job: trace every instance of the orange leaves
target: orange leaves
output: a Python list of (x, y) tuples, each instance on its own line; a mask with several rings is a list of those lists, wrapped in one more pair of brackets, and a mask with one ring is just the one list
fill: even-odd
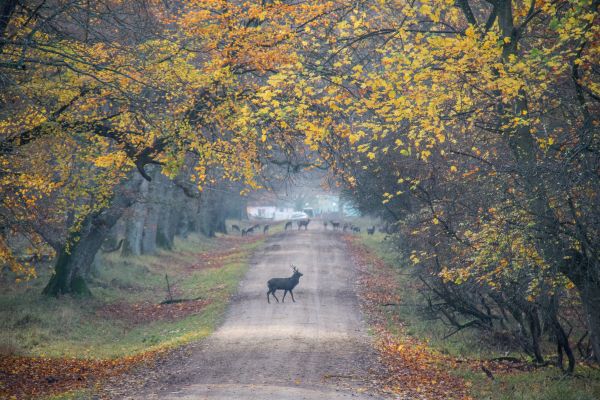
[(389, 331), (390, 326), (389, 315), (385, 308), (389, 306), (399, 306), (402, 302), (400, 291), (395, 274), (397, 273), (364, 246), (357, 243), (357, 238), (347, 237), (346, 242), (359, 268), (359, 285), (361, 302), (377, 332), (376, 345), (380, 359), (388, 370), (379, 380), (383, 386), (379, 389), (409, 398), (446, 399), (469, 399), (468, 393), (469, 383), (450, 374), (449, 371), (457, 367), (456, 359), (435, 352), (424, 342), (402, 333), (402, 322), (394, 318), (392, 327), (401, 331), (400, 335), (392, 335)]
[(457, 366), (449, 357), (436, 353), (426, 344), (421, 342), (414, 338), (404, 336), (400, 339), (392, 336), (388, 333), (381, 332), (377, 345), (381, 359), (388, 369), (389, 377), (384, 381), (388, 388), (394, 392), (410, 398), (417, 397), (423, 397), (429, 399), (469, 399), (468, 390), (469, 384), (448, 373)]
[(155, 351), (132, 356), (109, 360), (63, 359), (36, 357), (0, 356), (0, 373), (2, 377), (2, 385), (0, 385), (0, 397), (7, 398), (27, 398), (60, 393), (89, 386), (101, 379), (119, 375), (127, 371), (134, 366), (154, 360), (163, 351)]
[(228, 65), (261, 72), (278, 69), (283, 65), (296, 63), (297, 59), (292, 43), (297, 33), (296, 26), (303, 26), (310, 31), (311, 22), (331, 6), (328, 2), (307, 2), (302, 4), (290, 5), (283, 3), (273, 3), (263, 4), (259, 2), (234, 3), (210, 0), (201, 2), (193, 1), (185, 1), (185, 10), (178, 19), (178, 23), (189, 39), (193, 40), (208, 53), (212, 53), (213, 58), (219, 62), (221, 67)]
[(27, 280), (35, 277), (36, 273), (35, 268), (30, 264), (26, 262), (20, 262), (14, 255), (3, 236), (0, 236), (0, 264), (8, 266), (12, 273), (16, 275), (18, 281), (23, 279)]

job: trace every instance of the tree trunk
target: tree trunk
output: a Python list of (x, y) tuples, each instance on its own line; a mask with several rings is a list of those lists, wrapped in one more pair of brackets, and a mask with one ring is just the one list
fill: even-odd
[(531, 344), (534, 357), (537, 363), (541, 364), (544, 363), (544, 360), (540, 345), (541, 335), (541, 327), (537, 310), (531, 309), (526, 311), (526, 315), (529, 325), (529, 329), (531, 337)]
[(198, 215), (198, 227), (200, 232), (204, 235), (208, 237), (215, 237), (215, 232), (212, 219), (213, 217), (212, 213), (210, 209), (210, 201), (201, 201), (199, 206)]
[(574, 371), (576, 361), (570, 345), (568, 337), (558, 318), (559, 299), (557, 295), (553, 295), (551, 299), (549, 310), (549, 319), (557, 341), (557, 354), (558, 358), (557, 363), (559, 368), (564, 371), (563, 358), (563, 349), (567, 357), (568, 361), (567, 374), (572, 374)]
[[(505, 137), (517, 162), (517, 167), (526, 189), (528, 210), (534, 219), (535, 229), (538, 236), (537, 244), (546, 263), (569, 277), (577, 287), (587, 316), (590, 337), (596, 361), (600, 362), (600, 301), (600, 284), (598, 276), (598, 265), (592, 262), (577, 263), (575, 271), (568, 271), (574, 268), (565, 268), (565, 256), (572, 251), (561, 239), (559, 220), (550, 205), (544, 184), (538, 169), (537, 156), (538, 147), (534, 138), (529, 131), (530, 127), (525, 125), (521, 125), (516, 128), (506, 130)], [(503, 47), (503, 57), (506, 61), (512, 56), (518, 56), (518, 31), (514, 26), (512, 11), (512, 3), (506, 0), (496, 2), (498, 13), (498, 22), (503, 36), (512, 39)], [(510, 104), (499, 104), (499, 114), (503, 115), (508, 110), (515, 115), (522, 115), (527, 112), (528, 107), (526, 94), (522, 91), (518, 99)]]
[(160, 195), (159, 201), (160, 205), (160, 211), (157, 220), (157, 232), (156, 234), (157, 246), (168, 250), (172, 250), (176, 228), (176, 225), (179, 213), (179, 207), (175, 206), (176, 198), (174, 195), (172, 182), (162, 174), (156, 178)]
[[(0, 37), (4, 39), (4, 35), (7, 27), (11, 19), (13, 13), (18, 3), (18, 0), (2, 0), (0, 3)], [(0, 55), (5, 44), (3, 40), (0, 44)]]
[(79, 230), (70, 234), (59, 254), (55, 266), (55, 271), (42, 293), (51, 296), (58, 296), (63, 294), (86, 295), (91, 294), (82, 275), (92, 263), (105, 238), (127, 208), (133, 204), (139, 191), (141, 177), (136, 174), (115, 187), (113, 198), (110, 205), (105, 209), (87, 216), (82, 223)]
[(151, 175), (153, 179), (149, 186), (147, 200), (145, 203), (146, 209), (144, 219), (144, 223), (141, 247), (142, 254), (153, 254), (156, 252), (157, 234), (157, 229), (160, 203), (159, 205), (157, 201), (159, 188), (157, 186), (156, 182), (158, 174), (155, 170)]
[(147, 196), (149, 183), (147, 180), (143, 180), (140, 187), (140, 199), (130, 208), (126, 219), (125, 238), (121, 252), (121, 256), (137, 256), (142, 254), (142, 240), (144, 228), (144, 223), (146, 208), (145, 200), (147, 200)]
[(227, 233), (226, 224), (226, 212), (227, 204), (225, 194), (221, 192), (211, 191), (206, 191), (203, 195), (199, 204), (198, 217), (198, 225), (199, 231), (208, 237), (214, 237), (216, 232)]
[(575, 285), (578, 290), (585, 313), (590, 334), (590, 340), (595, 360), (600, 363), (600, 314), (599, 310), (600, 300), (600, 274), (598, 273), (600, 267), (594, 266), (592, 261), (581, 255), (581, 253), (573, 251), (568, 259), (569, 263), (563, 266), (562, 271)]

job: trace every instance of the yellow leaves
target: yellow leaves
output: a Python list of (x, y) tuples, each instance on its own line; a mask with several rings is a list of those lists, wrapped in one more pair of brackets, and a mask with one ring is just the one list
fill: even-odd
[(387, 192), (386, 191), (383, 195), (383, 197), (382, 204), (386, 204), (390, 202), (393, 199), (394, 195)]
[(410, 261), (415, 265), (419, 264), (421, 260), (417, 257), (417, 256), (413, 251), (409, 257)]
[(344, 19), (345, 20), (341, 20), (336, 26), (339, 31), (343, 33), (344, 32), (349, 28), (349, 23), (348, 21)]
[(127, 159), (127, 156), (124, 151), (119, 151), (117, 152), (99, 156), (94, 159), (94, 165), (98, 167), (103, 168), (119, 167), (125, 163)]
[(366, 143), (365, 144), (361, 144), (357, 147), (357, 151), (361, 153), (367, 152), (369, 150), (370, 146), (370, 144)]
[(451, 165), (450, 168), (450, 172), (455, 173), (457, 172), (457, 167), (455, 165)]
[(469, 25), (467, 29), (465, 31), (465, 36), (469, 38), (474, 38), (476, 37), (476, 33), (475, 29), (473, 25)]
[(7, 266), (10, 270), (10, 271), (16, 275), (17, 282), (23, 280), (28, 280), (36, 277), (36, 272), (34, 266), (26, 262), (21, 262), (15, 257), (10, 248), (4, 237), (5, 236), (0, 235), (0, 263)]
[(305, 144), (309, 145), (312, 150), (317, 150), (320, 144), (329, 134), (328, 128), (325, 126), (321, 126), (316, 124), (312, 122), (305, 122), (303, 125), (304, 129), (305, 141), (304, 139)]
[[(536, 138), (536, 140), (538, 144), (542, 150), (546, 150), (547, 149), (555, 143), (555, 139), (552, 137), (549, 137), (545, 138)], [(535, 132), (536, 131), (532, 132), (535, 133)]]
[(575, 286), (573, 282), (569, 280), (565, 285), (565, 288), (569, 290), (573, 289), (574, 287), (575, 289)]
[(266, 90), (259, 92), (255, 95), (258, 95), (256, 96), (266, 101), (271, 101), (275, 95), (273, 92), (267, 89)]
[(355, 133), (350, 133), (348, 137), (350, 144), (352, 145), (354, 144), (362, 138), (366, 136), (365, 132), (363, 131), (359, 131)]

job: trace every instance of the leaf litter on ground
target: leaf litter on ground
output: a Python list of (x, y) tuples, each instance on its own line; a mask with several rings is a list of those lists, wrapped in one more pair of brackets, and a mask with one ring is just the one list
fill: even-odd
[[(166, 357), (172, 349), (152, 347), (152, 349), (128, 356), (111, 359), (75, 358), (54, 358), (39, 356), (0, 355), (0, 398), (15, 399), (43, 397), (96, 386), (105, 380), (118, 378), (133, 368), (150, 365), (162, 357)], [(207, 299), (192, 299), (192, 301), (168, 304), (155, 304), (147, 301), (136, 303), (118, 302), (107, 304), (99, 308), (96, 313), (99, 317), (114, 320), (122, 320), (133, 326), (165, 320), (174, 321), (202, 311), (211, 301)], [(239, 238), (226, 237), (220, 238), (216, 248), (195, 255), (196, 260), (185, 268), (190, 272), (206, 268), (220, 268), (238, 256), (241, 260), (244, 250), (243, 245), (258, 241), (262, 238), (258, 236)], [(165, 257), (172, 262), (182, 262), (168, 255)], [(225, 286), (220, 286), (214, 290), (222, 290)]]
[(380, 360), (384, 366), (383, 376), (378, 377), (381, 391), (412, 399), (471, 399), (469, 394), (472, 383), (448, 372), (461, 368), (467, 368), (474, 372), (482, 373), (483, 367), (492, 373), (510, 373), (531, 369), (527, 362), (520, 363), (513, 360), (483, 360), (458, 358), (443, 354), (428, 345), (427, 340), (408, 335), (403, 328), (403, 323), (395, 314), (391, 316), (393, 325), (400, 330), (398, 334), (390, 332), (390, 315), (385, 311), (386, 306), (402, 304), (401, 292), (395, 270), (381, 259), (354, 236), (345, 235), (344, 239), (358, 269), (358, 277), (357, 286), (362, 309), (366, 314), (372, 327), (376, 334), (376, 345)]

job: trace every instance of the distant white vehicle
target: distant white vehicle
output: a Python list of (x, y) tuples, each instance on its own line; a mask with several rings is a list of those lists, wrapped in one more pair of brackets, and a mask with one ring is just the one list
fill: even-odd
[(300, 220), (308, 220), (309, 218), (309, 216), (304, 212), (295, 212), (290, 216), (290, 220), (295, 220), (293, 221)]

